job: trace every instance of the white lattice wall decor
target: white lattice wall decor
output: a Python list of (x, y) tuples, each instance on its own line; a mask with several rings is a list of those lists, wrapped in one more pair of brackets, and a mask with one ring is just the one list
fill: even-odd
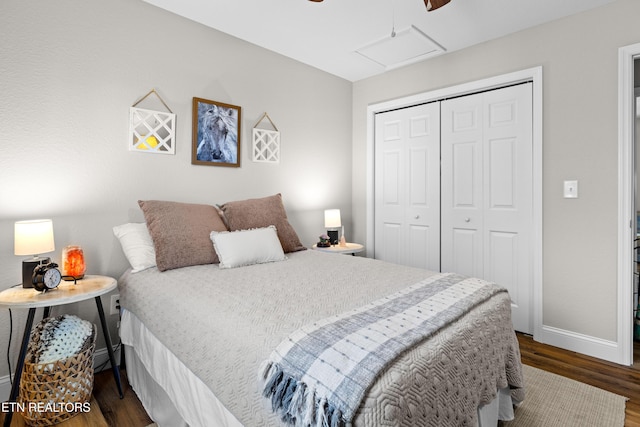
[(175, 154), (175, 124), (176, 116), (175, 114), (142, 109), (140, 108), (130, 107), (130, 141), (129, 150), (134, 151), (142, 151), (151, 153), (170, 154)]
[[(273, 163), (279, 163), (280, 159), (280, 133), (267, 114), (266, 112), (253, 129), (252, 159), (254, 162)], [(274, 129), (274, 130), (263, 129), (255, 127), (266, 117), (269, 121)]]
[(280, 133), (277, 131), (253, 128), (253, 162), (261, 162), (278, 163), (280, 158)]
[[(137, 151), (150, 153), (167, 154), (175, 154), (175, 131), (176, 117), (153, 88), (148, 94), (130, 108), (129, 142), (128, 145), (130, 151)], [(152, 93), (156, 95), (169, 112), (165, 112), (146, 109), (135, 107)]]

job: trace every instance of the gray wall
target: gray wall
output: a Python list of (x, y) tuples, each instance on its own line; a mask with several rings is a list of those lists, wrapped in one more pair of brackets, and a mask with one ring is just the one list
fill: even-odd
[[(128, 267), (111, 227), (127, 222), (144, 220), (136, 202), (140, 199), (159, 199), (201, 203), (219, 203), (281, 192), (291, 221), (305, 245), (311, 246), (323, 230), (323, 209), (340, 208), (348, 231), (351, 213), (351, 83), (266, 50), (176, 16), (140, 1), (63, 0), (30, 2), (3, 0), (0, 5), (0, 290), (20, 282), (21, 257), (13, 255), (13, 221), (44, 217), (53, 219), (56, 251), (48, 255), (59, 261), (63, 246), (76, 243), (84, 247), (89, 273), (118, 277)], [(191, 102), (193, 96), (242, 106), (241, 168), (233, 168), (191, 165)], [(177, 116), (177, 151), (175, 155), (157, 155), (129, 152), (127, 146), (129, 107), (154, 87)], [(281, 132), (282, 155), (280, 165), (253, 163), (250, 158), (251, 129), (266, 111)], [(97, 323), (93, 301), (54, 310), (54, 314), (74, 311)], [(13, 363), (26, 314), (23, 310), (14, 310)], [(5, 355), (8, 338), (8, 310), (0, 310), (0, 348)], [(0, 365), (0, 378), (7, 375), (5, 357)], [(114, 337), (116, 319), (111, 317)], [(157, 107), (143, 103), (140, 107)]]
[[(612, 4), (414, 65), (355, 83), (353, 90), (353, 206), (356, 240), (364, 241), (366, 236), (366, 107), (370, 104), (537, 66), (543, 66), (543, 253), (543, 325), (616, 342), (617, 182), (617, 132), (618, 48), (640, 42), (640, 3), (636, 0), (618, 0)], [(562, 198), (562, 182), (566, 179), (579, 179), (580, 197), (574, 200)]]

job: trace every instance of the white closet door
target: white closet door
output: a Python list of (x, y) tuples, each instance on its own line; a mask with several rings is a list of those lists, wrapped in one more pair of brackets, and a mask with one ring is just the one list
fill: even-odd
[(483, 244), (482, 240), (483, 228), (483, 188), (482, 184), (483, 172), (483, 119), (482, 94), (474, 94), (442, 102), (441, 152), (442, 158), (442, 165), (441, 267), (443, 271), (478, 277), (483, 277)]
[(532, 333), (530, 305), (532, 292), (531, 249), (533, 175), (532, 170), (532, 98), (531, 83), (510, 87), (448, 100), (442, 102), (442, 250), (441, 255), (442, 271), (451, 271), (495, 281), (508, 289), (512, 300), (512, 314), (515, 330)]
[(375, 229), (374, 258), (400, 264), (425, 268), (438, 271), (440, 266), (440, 181), (440, 123), (438, 102), (377, 114), (375, 121)]

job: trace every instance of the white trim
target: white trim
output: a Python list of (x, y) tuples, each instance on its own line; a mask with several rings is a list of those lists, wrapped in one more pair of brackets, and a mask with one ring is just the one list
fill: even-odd
[[(533, 304), (532, 312), (534, 336), (541, 330), (542, 326), (542, 214), (542, 144), (543, 127), (542, 102), (542, 66), (532, 68), (476, 81), (401, 98), (370, 105), (367, 109), (367, 168), (366, 175), (367, 179), (366, 212), (367, 225), (366, 234), (366, 247), (373, 248), (374, 238), (374, 161), (375, 139), (375, 114), (394, 109), (403, 108), (419, 104), (496, 88), (527, 81), (533, 81), (533, 224), (532, 270), (533, 278), (532, 300)], [(367, 255), (373, 257), (373, 249)]]
[[(93, 364), (94, 370), (104, 364), (103, 371), (111, 368), (109, 360), (108, 352), (106, 347), (94, 350), (94, 357)], [(5, 375), (7, 376), (0, 377), (0, 402), (8, 401), (10, 395), (11, 389), (11, 384), (9, 375)], [(113, 347), (114, 351), (115, 359), (118, 363), (120, 359), (120, 348), (118, 345), (114, 345)]]
[(634, 197), (635, 166), (634, 153), (634, 105), (635, 101), (634, 92), (634, 57), (640, 57), (640, 43), (620, 48), (618, 56), (618, 230), (617, 295), (617, 341), (619, 345), (619, 350), (617, 356), (613, 361), (625, 365), (631, 365), (633, 361), (633, 263), (632, 265), (635, 215)]
[(541, 326), (540, 334), (544, 340), (537, 340), (556, 347), (567, 349), (591, 356), (610, 361), (614, 361), (617, 357), (619, 351), (619, 347), (616, 342), (606, 340), (561, 329), (548, 326)]

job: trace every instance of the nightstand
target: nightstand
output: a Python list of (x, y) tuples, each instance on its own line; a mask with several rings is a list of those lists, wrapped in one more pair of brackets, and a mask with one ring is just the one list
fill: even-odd
[(349, 254), (354, 255), (363, 251), (364, 251), (364, 247), (362, 244), (354, 243), (346, 243), (346, 246), (335, 245), (328, 247), (317, 247), (317, 243), (312, 246), (312, 249), (324, 252), (340, 254)]
[[(50, 291), (42, 293), (30, 288), (13, 287), (0, 292), (0, 308), (16, 309), (23, 308), (29, 309), (20, 351), (10, 395), (9, 402), (16, 402), (18, 394), (20, 381), (36, 310), (37, 308), (44, 307), (44, 318), (48, 317), (51, 307), (78, 302), (94, 298), (100, 319), (114, 377), (120, 397), (124, 397), (121, 384), (119, 369), (116, 363), (111, 341), (100, 296), (117, 288), (117, 281), (112, 277), (93, 275), (87, 275), (76, 283), (64, 281), (56, 288)], [(4, 427), (11, 425), (12, 412), (8, 412), (5, 417)]]

